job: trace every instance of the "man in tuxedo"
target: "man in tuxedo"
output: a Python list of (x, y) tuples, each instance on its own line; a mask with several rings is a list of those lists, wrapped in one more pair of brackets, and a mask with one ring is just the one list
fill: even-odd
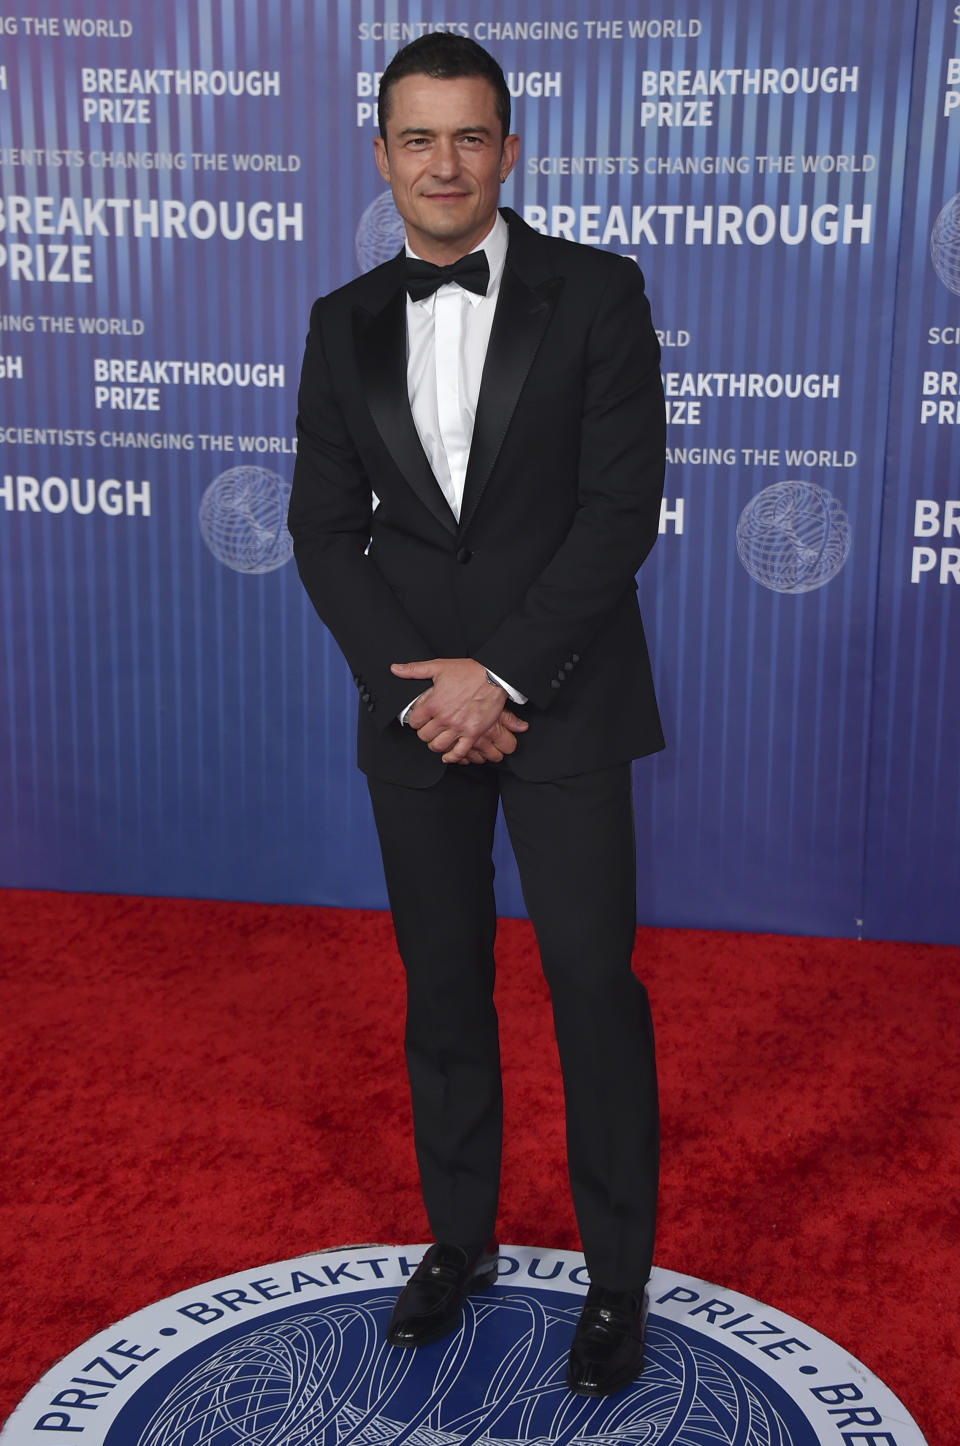
[(651, 1268), (657, 1187), (658, 1125), (652, 1031), (645, 989), (630, 969), (636, 922), (631, 760), (663, 745), (636, 593), (635, 574), (657, 536), (664, 463), (664, 413), (657, 346), (640, 271), (632, 260), (537, 234), (496, 202), (519, 153), (503, 71), (487, 52), (461, 36), (432, 32), (400, 50), (381, 78), (376, 162), (406, 227), (406, 252), (314, 303), (303, 365), (290, 525), (302, 583), (351, 664), (359, 694), (358, 758), (368, 781), (407, 989), (406, 1047), (421, 1184), (434, 1241), (396, 1303), (387, 1339), (404, 1347), (434, 1340), (457, 1327), (466, 1295), (495, 1279), (502, 1086), (493, 993), (495, 914), (491, 853), (497, 809), (502, 806), (550, 989), (564, 1082), (570, 1182), (591, 1284), (571, 1348), (567, 1382), (575, 1392), (598, 1396), (620, 1389), (641, 1371), (647, 1277)]

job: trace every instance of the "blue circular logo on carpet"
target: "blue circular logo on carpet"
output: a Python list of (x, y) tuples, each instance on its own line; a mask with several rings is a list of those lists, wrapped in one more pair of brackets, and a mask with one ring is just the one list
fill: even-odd
[(653, 1271), (643, 1375), (614, 1397), (596, 1400), (571, 1395), (563, 1382), (566, 1357), (587, 1284), (582, 1257), (565, 1252), (503, 1248), (499, 1284), (469, 1298), (460, 1329), (447, 1339), (410, 1351), (385, 1345), (385, 1328), (397, 1291), (422, 1255), (422, 1247), (375, 1247), (321, 1253), (218, 1281), (147, 1308), (73, 1352), (39, 1383), (12, 1416), (1, 1436), (5, 1445), (76, 1438), (106, 1446), (387, 1446), (548, 1446), (816, 1446), (827, 1439), (841, 1441), (844, 1422), (878, 1433), (894, 1425), (896, 1446), (923, 1446), (923, 1438), (902, 1407), (876, 1378), (818, 1333), (750, 1299), (672, 1272)]

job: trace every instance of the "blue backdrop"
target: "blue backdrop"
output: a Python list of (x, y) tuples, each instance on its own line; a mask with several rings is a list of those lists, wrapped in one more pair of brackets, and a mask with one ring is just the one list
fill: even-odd
[[(660, 540), (640, 577), (669, 750), (636, 768), (640, 916), (653, 923), (960, 941), (960, 768), (957, 750), (960, 400), (960, 23), (950, 0), (732, 0), (647, 4), (457, 0), (446, 7), (342, 0), (173, 0), (163, 8), (101, 0), (57, 16), (33, 2), (0, 19), (0, 165), (0, 882), (8, 885), (382, 906), (386, 902), (364, 784), (354, 767), (355, 692), (337, 651), (301, 593), (283, 524), (293, 460), (297, 373), (311, 299), (397, 250), (400, 224), (371, 158), (377, 76), (398, 46), (427, 28), (456, 28), (491, 48), (508, 71), (523, 157), (503, 196), (536, 227), (629, 254), (643, 266), (662, 337), (670, 458)], [(501, 911), (523, 911), (508, 848), (499, 843)]]

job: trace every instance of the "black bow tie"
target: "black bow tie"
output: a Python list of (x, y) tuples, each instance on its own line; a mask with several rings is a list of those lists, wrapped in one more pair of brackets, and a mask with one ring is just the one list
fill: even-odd
[(449, 266), (440, 266), (412, 257), (406, 257), (406, 285), (409, 296), (414, 301), (419, 301), (432, 294), (445, 283), (453, 282), (478, 295), (482, 296), (486, 294), (489, 278), (489, 266), (485, 251), (480, 250), (469, 253)]

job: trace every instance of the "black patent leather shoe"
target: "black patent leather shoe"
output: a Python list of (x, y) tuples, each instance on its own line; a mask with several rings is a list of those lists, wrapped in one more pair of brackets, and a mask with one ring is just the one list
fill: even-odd
[(477, 1256), (470, 1257), (460, 1246), (438, 1243), (430, 1247), (399, 1296), (392, 1313), (386, 1337), (389, 1345), (415, 1347), (436, 1340), (452, 1332), (459, 1325), (464, 1301), (470, 1292), (486, 1288), (496, 1280), (498, 1258), (496, 1242), (492, 1242)]
[(594, 1397), (610, 1395), (624, 1388), (639, 1376), (643, 1367), (644, 1336), (647, 1313), (647, 1293), (611, 1290), (591, 1284), (575, 1332), (567, 1367), (567, 1384), (574, 1394)]

